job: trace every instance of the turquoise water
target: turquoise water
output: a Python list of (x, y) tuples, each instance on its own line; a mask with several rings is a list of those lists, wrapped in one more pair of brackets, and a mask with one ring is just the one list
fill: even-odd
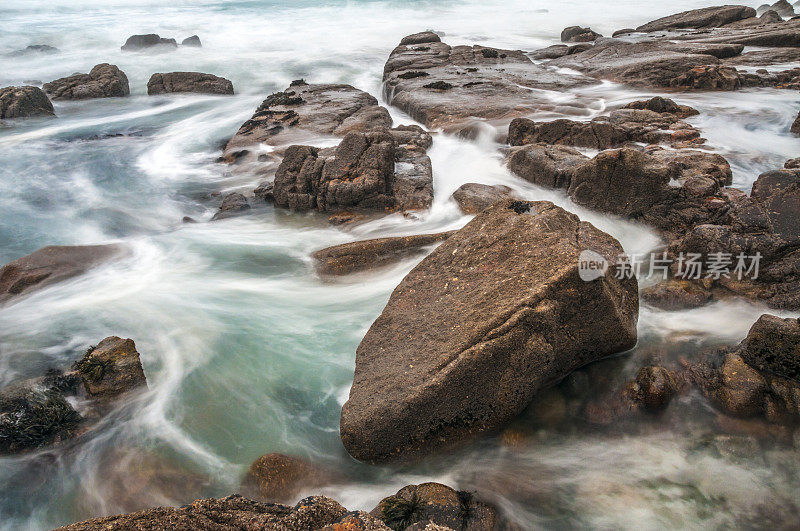
[[(329, 226), (324, 218), (257, 208), (249, 216), (213, 223), (181, 224), (183, 215), (208, 221), (219, 202), (218, 192), (251, 191), (260, 179), (214, 163), (221, 142), (230, 137), (266, 95), (301, 77), (311, 82), (347, 82), (379, 97), (383, 62), (402, 36), (429, 28), (444, 32), (447, 43), (475, 43), (530, 50), (556, 42), (562, 27), (581, 22), (604, 34), (703, 3), (686, 0), (668, 6), (639, 1), (550, 3), (529, 1), (399, 2), (299, 2), (6, 1), (1, 6), (0, 54), (38, 42), (61, 48), (59, 55), (0, 59), (0, 86), (50, 80), (106, 62), (118, 65), (130, 78), (132, 96), (121, 99), (56, 103), (57, 118), (0, 123), (0, 264), (47, 245), (123, 242), (133, 250), (131, 257), (0, 308), (0, 386), (42, 373), (45, 368), (69, 366), (86, 347), (111, 334), (135, 339), (151, 390), (118, 408), (88, 434), (55, 450), (0, 459), (0, 527), (42, 529), (89, 517), (234, 492), (247, 465), (266, 452), (299, 454), (348, 472), (351, 481), (325, 491), (352, 509), (371, 509), (379, 499), (407, 483), (433, 479), (494, 494), (495, 501), (531, 527), (690, 527), (731, 524), (759, 502), (796, 497), (798, 462), (779, 453), (746, 464), (691, 450), (690, 427), (665, 426), (626, 436), (581, 432), (544, 437), (514, 453), (490, 437), (454, 454), (408, 468), (369, 467), (350, 460), (337, 436), (339, 411), (351, 384), (355, 347), (414, 260), (376, 272), (329, 282), (316, 277), (308, 255), (316, 249), (357, 239), (453, 229), (469, 221), (448, 198), (464, 181), (509, 185), (530, 198), (556, 200), (616, 236), (630, 252), (645, 252), (659, 243), (648, 229), (577, 209), (561, 195), (536, 188), (508, 174), (495, 144), (486, 137), (473, 143), (437, 134), (432, 149), (436, 194), (432, 210), (414, 219), (391, 216), (343, 231)], [(784, 133), (796, 112), (795, 97), (787, 91), (679, 96), (702, 111), (693, 121), (734, 167), (736, 185), (747, 189), (758, 174), (798, 154), (800, 142)], [(640, 366), (647, 346), (671, 337), (692, 345), (737, 342), (764, 308), (732, 302), (674, 315), (643, 310), (640, 320), (641, 351), (619, 362), (620, 379)], [(146, 81), (154, 71), (202, 70), (232, 79), (237, 96), (146, 96)], [(179, 39), (198, 33), (204, 47), (154, 55), (122, 53), (118, 48), (130, 34), (151, 32)], [(587, 118), (614, 103), (646, 95), (610, 84), (584, 90), (596, 102)], [(395, 123), (414, 123), (393, 109)]]

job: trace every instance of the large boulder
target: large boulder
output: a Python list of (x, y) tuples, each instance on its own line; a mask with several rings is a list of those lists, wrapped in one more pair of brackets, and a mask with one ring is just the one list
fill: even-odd
[(582, 276), (578, 257), (597, 266), (616, 262), (623, 249), (615, 239), (549, 202), (505, 201), (497, 202), (448, 239), (406, 276), (394, 291), (384, 311), (373, 324), (357, 349), (354, 382), (342, 413), (340, 431), (346, 450), (359, 460), (374, 462), (424, 455), (434, 449), (501, 426), (528, 405), (535, 393), (589, 362), (632, 347), (636, 341), (638, 299), (636, 278), (617, 279), (614, 275)]
[(508, 119), (552, 106), (546, 95), (534, 89), (560, 90), (589, 85), (596, 82), (583, 76), (563, 73), (535, 64), (522, 51), (498, 49), (481, 46), (450, 46), (442, 42), (436, 33), (417, 34), (414, 39), (402, 41), (392, 52), (385, 66), (383, 76), (385, 97), (389, 103), (401, 109), (430, 128), (442, 127), (454, 131), (463, 129), (476, 119)]
[(144, 34), (142, 35), (134, 35), (128, 38), (125, 43), (120, 49), (124, 51), (138, 51), (151, 49), (160, 49), (169, 50), (177, 48), (177, 41), (173, 38), (163, 38), (156, 34)]
[(127, 76), (115, 65), (104, 63), (96, 65), (88, 74), (75, 74), (43, 84), (43, 90), (54, 100), (73, 100), (93, 98), (120, 97), (129, 95), (130, 91)]
[(782, 318), (764, 313), (751, 328), (746, 338), (740, 347), (739, 352), (745, 362), (760, 371), (784, 378), (790, 379), (800, 383), (800, 322), (795, 318)]
[(381, 238), (347, 243), (325, 248), (311, 254), (316, 263), (318, 272), (323, 275), (343, 275), (387, 265), (408, 257), (424, 253), (427, 249), (451, 236), (453, 231), (440, 233)]
[(58, 528), (61, 531), (93, 531), (162, 529), (224, 531), (234, 529), (265, 529), (310, 531), (324, 528), (329, 525), (335, 524), (348, 515), (348, 511), (334, 500), (320, 496), (303, 499), (293, 507), (271, 503), (264, 503), (251, 500), (238, 495), (232, 495), (224, 498), (198, 500), (182, 507), (158, 507), (134, 513), (96, 518)]
[(87, 394), (92, 398), (113, 399), (125, 393), (147, 385), (141, 362), (133, 340), (111, 336), (104, 339), (97, 345), (87, 350), (83, 358), (75, 363), (74, 369), (81, 379)]
[(195, 72), (172, 72), (170, 73), (156, 73), (152, 75), (147, 84), (148, 95), (153, 95), (169, 93), (179, 93), (184, 92), (229, 95), (234, 94), (233, 84), (227, 79), (210, 74)]
[(476, 183), (466, 183), (457, 189), (452, 196), (464, 214), (476, 214), (480, 212), (500, 200), (513, 197), (513, 192), (511, 188), (501, 185), (488, 185)]
[(378, 211), (429, 209), (433, 199), (433, 180), (430, 160), (425, 153), (431, 142), (430, 136), (420, 128), (412, 126), (393, 129), (380, 128), (365, 132), (349, 132), (337, 147), (324, 149), (300, 145), (290, 146), (276, 172), (271, 194), (276, 206), (300, 211), (311, 210), (330, 212), (355, 209)]
[(727, 5), (725, 6), (717, 6), (687, 11), (661, 18), (640, 26), (635, 30), (641, 32), (650, 32), (677, 29), (689, 29), (712, 28), (720, 27), (730, 23), (756, 16), (756, 10), (750, 7), (738, 5)]
[(226, 195), (225, 195), (218, 210), (214, 215), (211, 220), (216, 221), (236, 216), (251, 209), (248, 199), (243, 194), (236, 192), (232, 192)]
[(282, 145), (305, 140), (309, 137), (332, 136), (343, 137), (349, 132), (391, 127), (392, 121), (387, 110), (379, 105), (374, 97), (349, 85), (323, 84), (308, 84), (299, 79), (284, 91), (271, 95), (263, 101), (251, 118), (242, 125), (236, 134), (226, 145), (226, 152), (261, 143)]
[(37, 87), (31, 86), (13, 86), (9, 87), (0, 88), (0, 119), (9, 119), (36, 116), (51, 116), (55, 115), (53, 106), (45, 93)]
[(28, 255), (13, 261), (0, 268), (0, 304), (17, 296), (82, 274), (91, 268), (122, 254), (122, 248), (116, 245), (97, 245), (95, 246), (48, 246)]

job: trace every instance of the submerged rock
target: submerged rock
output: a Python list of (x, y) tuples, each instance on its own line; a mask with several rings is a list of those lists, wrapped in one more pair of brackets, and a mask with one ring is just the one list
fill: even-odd
[(422, 261), (396, 288), (382, 314), (374, 323), (357, 349), (354, 382), (341, 414), (341, 437), (347, 451), (357, 459), (373, 462), (423, 455), (443, 445), (453, 444), (478, 433), (497, 428), (519, 413), (536, 393), (580, 366), (635, 345), (638, 300), (636, 280), (605, 275), (585, 283), (578, 273), (579, 254), (589, 249), (612, 264), (623, 250), (616, 240), (551, 203), (505, 200), (484, 211)]
[(117, 66), (104, 63), (96, 65), (88, 74), (76, 74), (47, 83), (43, 84), (43, 89), (53, 100), (73, 100), (93, 98), (118, 97), (130, 95), (129, 85), (127, 77)]
[(583, 76), (562, 73), (533, 63), (522, 51), (497, 49), (480, 46), (450, 46), (442, 42), (436, 33), (418, 34), (412, 41), (403, 41), (392, 52), (385, 66), (383, 78), (385, 95), (388, 102), (404, 111), (429, 128), (445, 128), (449, 130), (461, 130), (477, 118), (488, 119), (505, 119), (523, 115), (553, 104), (542, 92), (530, 89), (560, 90), (593, 84), (596, 82)]
[(794, 135), (800, 136), (800, 113), (798, 113), (798, 115), (792, 124), (790, 130)]
[(427, 248), (448, 238), (454, 231), (441, 233), (381, 238), (354, 242), (333, 246), (316, 251), (312, 255), (316, 263), (318, 272), (323, 275), (343, 275), (384, 266), (414, 255), (424, 253)]
[(75, 370), (80, 377), (87, 393), (91, 398), (113, 399), (125, 393), (147, 385), (140, 359), (133, 340), (111, 336), (104, 339), (96, 346), (88, 350), (84, 357), (75, 364)]
[(212, 217), (211, 221), (215, 221), (233, 217), (249, 210), (251, 207), (248, 200), (243, 194), (236, 192), (232, 192), (225, 196), (216, 214)]
[(153, 95), (168, 93), (177, 93), (184, 92), (214, 94), (229, 95), (234, 94), (234, 89), (231, 81), (214, 75), (197, 72), (173, 72), (169, 73), (157, 73), (153, 74), (147, 84), (148, 94)]
[(500, 200), (513, 197), (513, 192), (511, 188), (501, 185), (488, 185), (476, 183), (468, 183), (461, 186), (454, 192), (452, 196), (464, 214), (476, 214), (480, 212)]
[(594, 41), (603, 36), (586, 27), (586, 28), (578, 26), (572, 26), (564, 29), (561, 33), (561, 42), (587, 42)]
[(192, 36), (188, 37), (181, 42), (181, 46), (192, 47), (202, 47), (201, 40), (196, 34)]
[(262, 456), (252, 463), (243, 481), (242, 487), (244, 492), (264, 501), (285, 503), (296, 500), (298, 495), (305, 489), (316, 488), (325, 486), (339, 478), (338, 474), (321, 466), (316, 465), (298, 457), (282, 454), (273, 453)]
[(31, 86), (21, 86), (15, 87), (8, 87), (0, 88), (0, 119), (10, 119), (37, 116), (53, 116), (55, 115), (53, 106), (45, 93), (37, 87)]
[(15, 57), (23, 56), (35, 54), (50, 54), (57, 53), (59, 50), (53, 46), (41, 44), (37, 44), (35, 45), (30, 45), (24, 48), (25, 49), (16, 50), (7, 54), (8, 56)]
[(97, 245), (95, 246), (53, 246), (45, 247), (31, 254), (10, 262), (0, 269), (0, 303), (29, 292), (82, 274), (91, 268), (122, 254), (122, 248), (117, 245)]
[(120, 49), (124, 51), (137, 51), (151, 49), (173, 49), (177, 48), (177, 41), (173, 38), (162, 38), (156, 34), (145, 34), (141, 35), (134, 35), (128, 38), (125, 43)]
[(391, 127), (392, 121), (387, 110), (379, 105), (374, 97), (349, 85), (333, 84), (310, 84), (300, 81), (293, 84), (284, 91), (273, 94), (263, 101), (251, 118), (242, 125), (236, 134), (226, 145), (225, 152), (260, 143), (279, 145), (304, 140), (310, 136), (344, 136), (350, 132), (364, 132), (372, 129)]

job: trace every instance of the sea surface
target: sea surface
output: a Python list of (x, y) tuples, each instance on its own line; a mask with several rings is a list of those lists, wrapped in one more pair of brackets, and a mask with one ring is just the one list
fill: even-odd
[[(680, 399), (688, 419), (627, 430), (532, 430), (533, 440), (512, 449), (497, 435), (411, 467), (372, 467), (355, 463), (343, 449), (338, 432), (339, 413), (352, 381), (356, 346), (417, 257), (379, 271), (329, 281), (316, 276), (309, 254), (321, 247), (365, 238), (441, 231), (462, 227), (470, 218), (461, 214), (449, 195), (464, 182), (509, 185), (527, 198), (553, 200), (618, 238), (629, 253), (646, 253), (662, 243), (649, 228), (577, 208), (561, 193), (540, 189), (510, 174), (491, 133), (472, 141), (436, 133), (431, 151), (436, 196), (431, 211), (409, 219), (397, 214), (346, 229), (331, 227), (323, 216), (282, 212), (265, 205), (242, 217), (207, 224), (225, 192), (251, 192), (260, 179), (214, 162), (221, 148), (266, 96), (296, 80), (349, 83), (381, 99), (381, 74), (386, 57), (404, 35), (430, 29), (441, 33), (445, 42), (530, 50), (556, 43), (565, 25), (588, 25), (604, 35), (679, 11), (709, 5), (707, 1), (650, 2), (642, 0), (287, 1), (3, 0), (0, 4), (0, 55), (36, 43), (58, 47), (57, 55), (0, 56), (0, 86), (43, 83), (106, 62), (118, 65), (130, 79), (131, 97), (55, 103), (57, 117), (0, 123), (0, 265), (48, 245), (123, 242), (133, 250), (129, 257), (0, 307), (0, 386), (39, 375), (49, 367), (68, 367), (89, 346), (112, 334), (136, 340), (150, 389), (119, 407), (78, 441), (44, 451), (0, 458), (0, 529), (44, 529), (95, 516), (234, 493), (248, 465), (265, 452), (289, 452), (346, 472), (350, 480), (321, 490), (352, 510), (370, 508), (405, 484), (435, 480), (465, 489), (490, 492), (493, 501), (529, 528), (684, 528), (735, 527), (772, 504), (800, 503), (800, 459), (794, 450), (771, 449), (749, 459), (732, 459), (702, 445), (709, 408), (695, 395)], [(731, 93), (673, 94), (675, 101), (697, 107), (701, 115), (688, 119), (733, 166), (734, 185), (748, 191), (757, 176), (800, 154), (800, 140), (787, 133), (798, 107), (796, 92), (762, 89)], [(655, 348), (691, 354), (706, 346), (739, 342), (765, 307), (732, 300), (690, 311), (668, 313), (642, 307), (637, 350), (612, 361), (620, 382), (631, 377)], [(232, 80), (236, 96), (176, 95), (146, 96), (146, 83), (152, 73), (185, 70), (213, 73)], [(127, 37), (141, 32), (182, 39), (197, 33), (204, 46), (156, 54), (120, 52)], [(581, 91), (593, 101), (582, 117), (589, 119), (613, 105), (652, 95), (607, 82)], [(391, 108), (395, 124), (415, 122)], [(569, 101), (575, 94), (552, 94), (554, 100)], [(201, 222), (182, 224), (185, 215)]]

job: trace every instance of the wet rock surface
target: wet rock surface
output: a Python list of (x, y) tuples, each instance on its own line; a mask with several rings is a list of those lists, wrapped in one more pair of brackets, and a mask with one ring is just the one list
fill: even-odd
[(237, 192), (233, 192), (226, 195), (223, 199), (222, 203), (217, 211), (212, 218), (211, 221), (215, 221), (234, 217), (248, 211), (251, 207), (248, 200), (243, 194)]
[(695, 29), (720, 27), (730, 23), (756, 16), (756, 10), (750, 7), (735, 5), (727, 5), (696, 9), (661, 18), (635, 28), (639, 32), (650, 32), (674, 29)]
[(393, 263), (412, 256), (425, 253), (432, 246), (445, 240), (456, 231), (449, 231), (441, 233), (371, 239), (338, 245), (322, 249), (311, 254), (317, 265), (317, 271), (323, 275), (344, 275), (360, 271), (373, 269)]
[(81, 379), (87, 394), (93, 398), (112, 399), (141, 387), (147, 386), (139, 355), (133, 340), (112, 336), (104, 339), (97, 345), (89, 349), (83, 358), (76, 363), (74, 368)]
[(520, 50), (504, 50), (479, 46), (450, 46), (442, 42), (436, 33), (418, 34), (413, 40), (399, 46), (393, 50), (384, 68), (384, 91), (388, 102), (404, 111), (429, 128), (441, 127), (450, 130), (460, 130), (476, 117), (487, 119), (509, 119), (548, 106), (551, 102), (531, 89), (560, 90), (594, 84), (593, 80), (577, 75), (564, 74), (535, 64)]
[(98, 245), (96, 246), (51, 246), (43, 248), (31, 254), (8, 263), (0, 269), (0, 304), (13, 298), (53, 284), (82, 274), (91, 268), (122, 254), (124, 249), (116, 245)]
[(54, 100), (74, 100), (94, 98), (117, 97), (122, 97), (130, 94), (128, 78), (117, 66), (104, 63), (96, 65), (88, 74), (76, 74), (44, 84), (42, 89)]
[(294, 83), (284, 91), (273, 94), (263, 101), (251, 118), (243, 124), (225, 148), (226, 152), (260, 143), (279, 145), (305, 140), (310, 136), (344, 136), (350, 132), (362, 132), (377, 128), (389, 128), (392, 124), (388, 111), (379, 105), (374, 97), (349, 85), (310, 85), (301, 80)]
[(572, 26), (564, 29), (561, 34), (561, 42), (586, 42), (593, 41), (603, 36), (587, 27), (585, 28), (578, 26)]
[(210, 74), (195, 72), (172, 72), (170, 73), (159, 73), (153, 74), (147, 84), (148, 94), (150, 95), (185, 92), (227, 95), (234, 94), (233, 84), (227, 79)]
[(577, 276), (578, 256), (587, 247), (612, 260), (622, 251), (616, 240), (550, 203), (506, 200), (496, 204), (480, 214), (423, 260), (397, 287), (380, 317), (375, 321), (357, 350), (354, 384), (342, 411), (341, 436), (346, 449), (356, 458), (365, 461), (384, 461), (428, 453), (437, 447), (458, 442), (477, 433), (500, 426), (524, 409), (538, 390), (588, 362), (633, 346), (638, 308), (636, 280), (604, 277), (586, 283)]
[(55, 114), (53, 106), (45, 93), (37, 87), (31, 86), (8, 87), (0, 88), (0, 119), (9, 119), (39, 116), (54, 116)]
[(513, 192), (511, 188), (501, 185), (487, 185), (476, 183), (468, 183), (461, 186), (454, 192), (452, 196), (464, 214), (476, 214), (486, 209), (498, 201), (513, 197)]
[(18, 57), (31, 55), (44, 54), (53, 54), (59, 52), (58, 48), (49, 45), (41, 44), (36, 44), (32, 45), (29, 45), (22, 49), (16, 50), (6, 54), (11, 57)]

